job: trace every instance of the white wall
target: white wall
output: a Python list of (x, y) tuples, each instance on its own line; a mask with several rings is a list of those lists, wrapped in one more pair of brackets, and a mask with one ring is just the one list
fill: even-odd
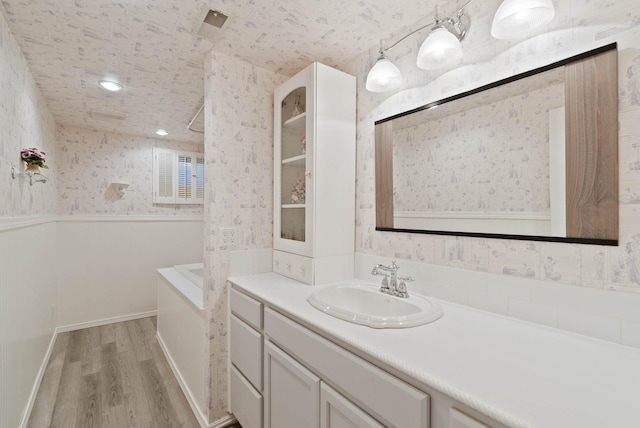
[[(57, 267), (55, 263), (56, 225), (50, 221), (55, 213), (57, 196), (56, 187), (55, 126), (53, 119), (29, 71), (26, 61), (8, 28), (4, 17), (0, 13), (0, 75), (2, 79), (0, 86), (0, 342), (0, 427), (18, 427), (45, 359), (55, 328), (55, 300)], [(20, 172), (25, 169), (20, 157), (20, 149), (36, 146), (47, 153), (46, 159), (50, 169), (44, 172), (51, 180), (46, 183), (36, 183), (32, 186), (22, 177), (11, 179), (11, 166), (15, 165)]]
[[(497, 311), (573, 331), (592, 325), (582, 333), (598, 336), (598, 331), (606, 331), (607, 339), (637, 346), (640, 342), (640, 319), (631, 316), (627, 306), (629, 293), (640, 293), (640, 186), (640, 149), (632, 145), (640, 139), (640, 27), (630, 10), (637, 10), (637, 1), (624, 0), (603, 4), (576, 0), (556, 2), (556, 17), (538, 36), (509, 42), (492, 39), (489, 33), (492, 16), (501, 0), (490, 0), (482, 3), (472, 3), (466, 10), (472, 18), (472, 27), (463, 44), (465, 55), (463, 62), (453, 69), (430, 72), (419, 70), (415, 65), (415, 58), (422, 38), (414, 36), (392, 51), (391, 58), (404, 74), (404, 87), (395, 93), (373, 94), (364, 89), (366, 75), (377, 57), (377, 45), (373, 42), (370, 50), (345, 66), (345, 70), (358, 76), (358, 113), (356, 221), (356, 252), (385, 259), (403, 259), (426, 265), (493, 274), (476, 284), (450, 282), (442, 275), (418, 277), (440, 296), (456, 302), (473, 305), (481, 298), (488, 309), (492, 300)], [(618, 41), (619, 67), (619, 111), (620, 243), (618, 247), (425, 235), (375, 231), (374, 121), (458, 93), (607, 44)], [(607, 310), (593, 304), (591, 289), (596, 289), (606, 302)], [(525, 292), (521, 293), (522, 276), (531, 276)], [(566, 309), (568, 305), (579, 312), (568, 321)], [(403, 33), (390, 38), (396, 41)]]
[(58, 326), (67, 329), (107, 320), (148, 314), (156, 310), (157, 282), (156, 269), (181, 264), (200, 262), (202, 258), (203, 220), (194, 217), (150, 216), (114, 217), (85, 216), (81, 217), (61, 217), (58, 224), (59, 280), (57, 299), (58, 305)]
[(18, 221), (9, 221), (0, 219), (0, 337), (2, 341), (0, 353), (0, 427), (17, 427), (35, 386), (38, 374), (44, 367), (47, 351), (52, 339), (55, 326), (55, 302), (56, 290), (55, 285), (56, 269), (55, 258), (51, 255), (56, 253), (56, 223), (45, 220), (29, 226), (20, 227)]

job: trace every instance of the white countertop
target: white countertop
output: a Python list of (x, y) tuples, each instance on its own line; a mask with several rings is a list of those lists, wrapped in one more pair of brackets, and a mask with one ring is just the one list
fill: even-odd
[[(305, 300), (318, 286), (312, 287), (272, 273), (229, 278), (231, 282), (268, 304), (307, 324), (326, 337), (338, 339), (378, 361), (421, 382), (511, 427), (619, 428), (640, 426), (640, 350), (521, 321), (433, 299), (443, 305), (444, 317), (430, 324), (404, 329), (376, 329), (346, 322), (316, 310)], [(346, 282), (365, 283), (354, 279)]]

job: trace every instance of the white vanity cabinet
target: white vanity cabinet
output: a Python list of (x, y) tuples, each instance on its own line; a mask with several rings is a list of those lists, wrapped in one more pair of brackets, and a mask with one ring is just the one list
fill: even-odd
[[(338, 390), (372, 419), (385, 426), (394, 426), (406, 428), (429, 428), (430, 401), (428, 395), (403, 382), (327, 339), (304, 327), (271, 308), (267, 307), (264, 312), (264, 328), (265, 342), (270, 342), (287, 353), (290, 357), (311, 371), (325, 383)], [(272, 391), (269, 384), (265, 381), (265, 404), (273, 400), (269, 396)]]
[(230, 291), (231, 314), (230, 329), (231, 368), (230, 373), (230, 409), (244, 428), (375, 428), (390, 427), (413, 428), (500, 428), (504, 427), (436, 390), (413, 386), (359, 356), (348, 349), (298, 323), (268, 304), (246, 294), (235, 285)]
[(355, 121), (356, 79), (352, 76), (319, 63), (313, 63), (276, 89), (274, 95), (274, 250), (274, 272), (311, 284), (327, 282), (349, 278), (353, 268), (355, 177)]

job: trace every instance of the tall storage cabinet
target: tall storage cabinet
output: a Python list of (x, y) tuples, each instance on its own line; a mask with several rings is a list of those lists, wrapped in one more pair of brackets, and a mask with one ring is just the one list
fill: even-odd
[(274, 152), (274, 271), (309, 284), (328, 282), (353, 277), (353, 268), (355, 207), (355, 140), (356, 78), (319, 63), (313, 63), (276, 89), (274, 96)]

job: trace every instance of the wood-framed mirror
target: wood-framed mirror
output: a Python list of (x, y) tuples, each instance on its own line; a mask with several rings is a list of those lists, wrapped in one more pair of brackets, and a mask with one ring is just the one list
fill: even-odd
[(399, 114), (375, 122), (376, 190), (376, 230), (433, 234), (609, 245), (618, 245), (618, 105), (617, 52), (615, 43)]

